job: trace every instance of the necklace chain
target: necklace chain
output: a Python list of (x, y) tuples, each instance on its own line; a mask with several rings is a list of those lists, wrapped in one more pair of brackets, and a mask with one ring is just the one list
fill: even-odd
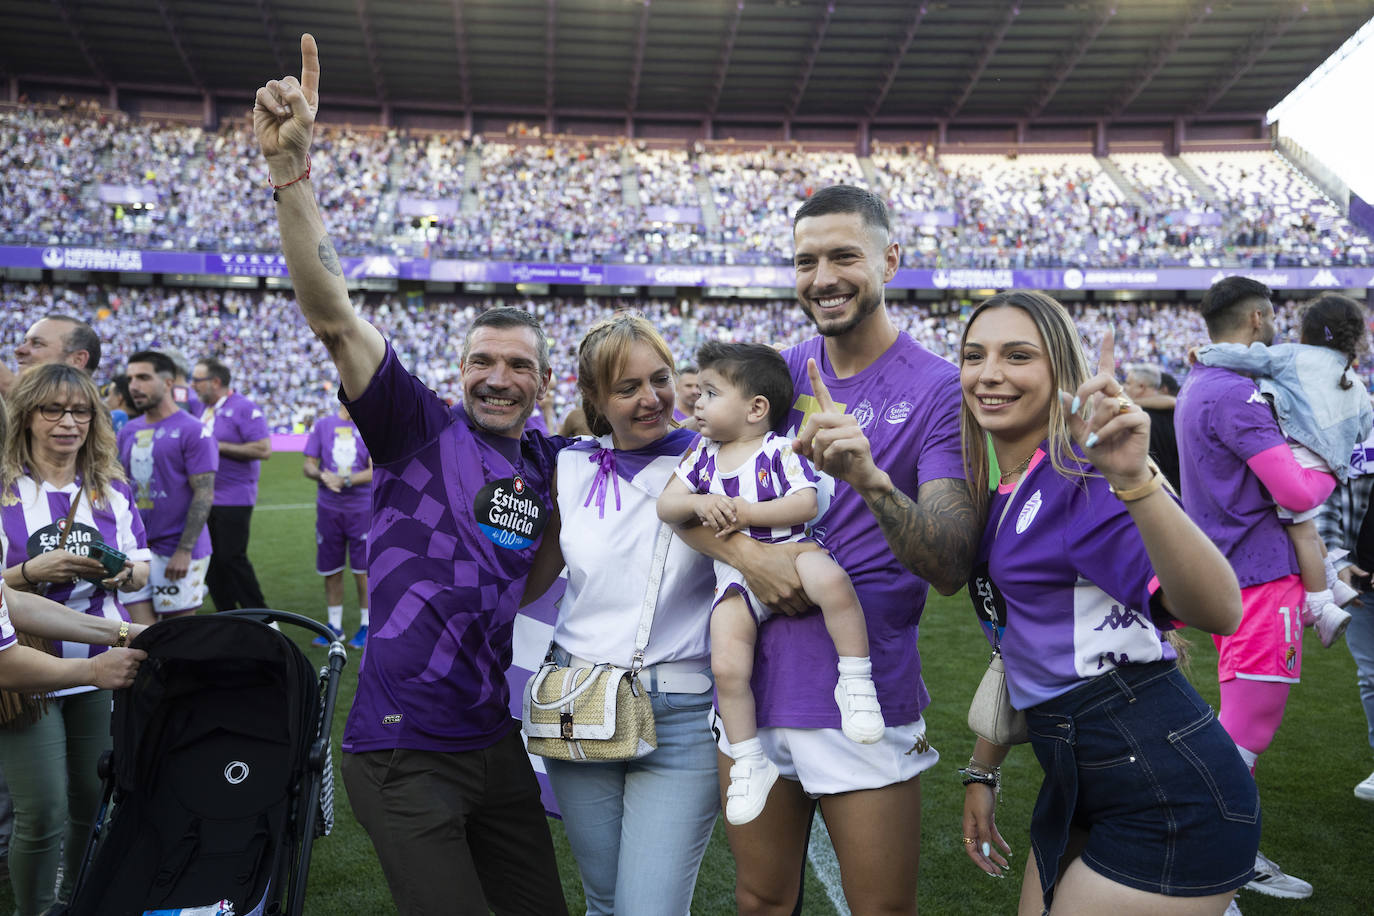
[(999, 483), (1006, 483), (1008, 479), (1024, 472), (1028, 467), (1030, 460), (1034, 457), (1034, 451), (1012, 469), (1001, 474), (999, 478)]

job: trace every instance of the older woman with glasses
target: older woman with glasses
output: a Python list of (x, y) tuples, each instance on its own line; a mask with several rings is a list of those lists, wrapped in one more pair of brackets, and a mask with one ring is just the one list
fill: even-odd
[[(0, 734), (0, 760), (14, 800), (15, 824), (10, 850), (11, 879), (20, 916), (42, 913), (53, 903), (64, 833), (67, 858), (64, 885), (71, 886), (99, 798), (98, 758), (110, 745), (111, 689), (132, 679), (117, 671), (128, 661), (105, 647), (126, 645), (132, 634), (131, 620), (152, 621), (147, 601), (125, 608), (119, 592), (138, 590), (148, 578), (149, 556), (142, 522), (118, 461), (110, 415), (86, 372), (63, 364), (50, 364), (26, 371), (10, 395), (0, 456), (0, 526), (5, 548), (4, 587), (21, 629), (54, 639), (50, 653), (63, 665), (27, 687), (54, 691), (43, 698), (13, 698), (10, 709), (20, 708)], [(67, 607), (78, 620), (58, 627), (33, 627), (24, 619), (44, 605), (38, 594)]]

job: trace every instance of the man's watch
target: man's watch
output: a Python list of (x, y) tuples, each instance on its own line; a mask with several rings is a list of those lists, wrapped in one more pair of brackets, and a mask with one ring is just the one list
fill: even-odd
[(352, 484), (351, 479), (351, 474), (343, 474), (343, 486), (346, 488), (351, 488)]

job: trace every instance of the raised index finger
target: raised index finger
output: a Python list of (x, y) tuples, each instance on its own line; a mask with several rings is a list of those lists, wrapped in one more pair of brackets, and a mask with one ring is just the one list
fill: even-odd
[(819, 408), (819, 412), (826, 413), (834, 412), (836, 408), (835, 404), (821, 378), (818, 367), (814, 358), (808, 358), (807, 366), (808, 376)]
[(1097, 369), (1099, 374), (1115, 376), (1115, 364), (1114, 351), (1115, 339), (1114, 328), (1109, 325), (1103, 336)]
[(311, 34), (305, 32), (301, 39), (302, 71), (300, 80), (303, 94), (308, 105), (318, 105), (318, 91), (320, 71), (318, 52), (315, 40)]

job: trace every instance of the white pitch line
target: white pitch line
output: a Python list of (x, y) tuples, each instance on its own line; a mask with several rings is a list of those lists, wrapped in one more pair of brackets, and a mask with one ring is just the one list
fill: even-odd
[(838, 916), (852, 916), (842, 889), (839, 865), (824, 821), (818, 809), (813, 818), (813, 825), (808, 850), (808, 857), (817, 877), (825, 888), (827, 894)]
[(277, 504), (259, 505), (254, 508), (258, 511), (287, 510), (299, 510), (315, 508), (315, 503), (301, 503), (299, 504)]

